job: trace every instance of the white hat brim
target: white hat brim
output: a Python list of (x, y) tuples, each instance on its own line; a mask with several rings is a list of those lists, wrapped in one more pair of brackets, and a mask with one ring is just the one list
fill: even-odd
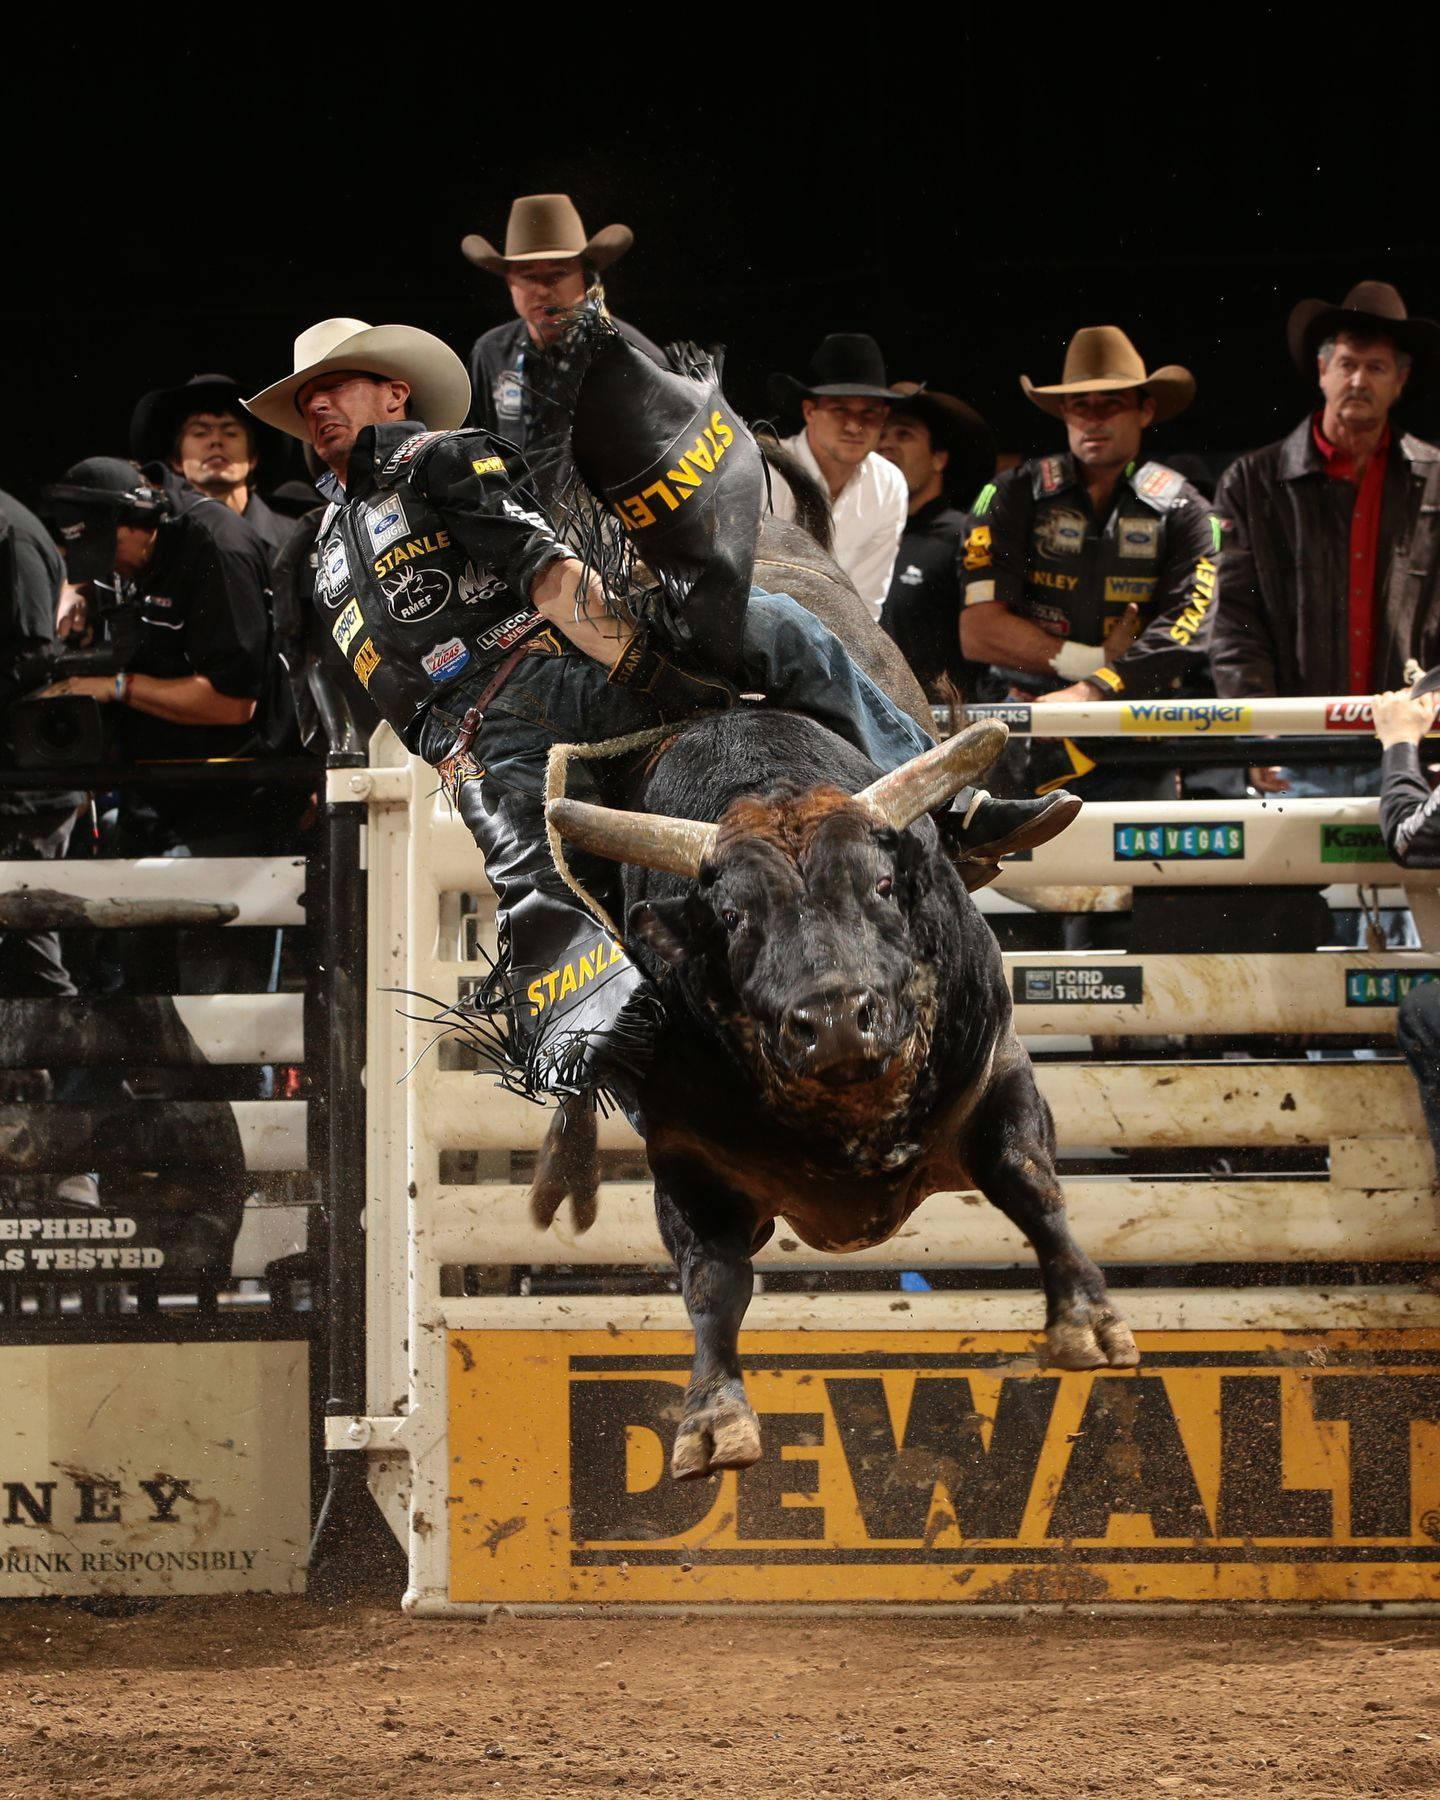
[(471, 385), (464, 363), (440, 338), (414, 327), (398, 325), (371, 326), (339, 342), (321, 359), (296, 371), (243, 403), (254, 416), (291, 436), (308, 443), (310, 434), (296, 407), (297, 394), (310, 380), (327, 371), (349, 370), (404, 380), (411, 389), (411, 417), (433, 430), (456, 429), (464, 423), (471, 404)]

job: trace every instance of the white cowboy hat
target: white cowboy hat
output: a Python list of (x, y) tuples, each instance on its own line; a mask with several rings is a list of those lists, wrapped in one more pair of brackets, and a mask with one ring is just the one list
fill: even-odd
[(471, 385), (462, 361), (441, 339), (419, 329), (401, 325), (371, 326), (361, 320), (341, 317), (324, 320), (298, 335), (294, 345), (294, 372), (243, 403), (252, 414), (289, 435), (308, 441), (309, 433), (297, 410), (296, 395), (306, 383), (325, 371), (347, 370), (405, 380), (411, 388), (411, 416), (433, 430), (450, 430), (462, 425), (470, 409)]

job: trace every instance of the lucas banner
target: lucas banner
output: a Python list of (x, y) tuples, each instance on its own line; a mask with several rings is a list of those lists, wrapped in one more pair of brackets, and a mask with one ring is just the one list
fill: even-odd
[(1226, 1601), (1433, 1601), (1440, 1597), (1440, 1331), (1142, 1333), (1139, 1370), (1060, 1373), (1037, 1367), (1029, 1334), (758, 1332), (741, 1337), (748, 1393), (761, 1421), (764, 1455), (757, 1467), (693, 1483), (674, 1483), (666, 1465), (690, 1364), (688, 1336), (666, 1331), (458, 1331), (450, 1334), (450, 1599), (459, 1602), (654, 1604), (899, 1602), (925, 1605)]

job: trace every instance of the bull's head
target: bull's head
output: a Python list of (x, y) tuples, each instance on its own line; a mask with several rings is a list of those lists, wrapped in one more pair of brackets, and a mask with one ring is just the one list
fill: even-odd
[(981, 721), (852, 796), (832, 787), (740, 798), (714, 824), (624, 812), (570, 800), (551, 801), (547, 814), (562, 838), (614, 860), (690, 877), (695, 884), (678, 898), (638, 903), (630, 912), (628, 930), (678, 969), (701, 967), (695, 987), (726, 991), (717, 1010), (742, 1023), (770, 1081), (787, 1089), (811, 1081), (831, 1090), (875, 1082), (897, 1063), (921, 1059), (929, 1036), (925, 1009), (931, 992), (926, 953), (911, 931), (930, 859), (925, 846), (906, 828), (947, 800), (995, 760), (1008, 734), (1002, 723)]

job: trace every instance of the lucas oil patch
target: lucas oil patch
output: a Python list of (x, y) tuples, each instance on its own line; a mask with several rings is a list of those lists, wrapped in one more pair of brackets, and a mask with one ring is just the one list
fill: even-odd
[(337, 619), (333, 628), (332, 635), (343, 653), (348, 653), (354, 639), (364, 627), (363, 616), (357, 602), (352, 599), (346, 606)]
[(364, 521), (375, 551), (383, 550), (387, 545), (408, 534), (409, 528), (404, 509), (398, 498), (393, 497), (364, 510)]
[(421, 665), (430, 680), (438, 683), (450, 680), (464, 669), (470, 660), (470, 653), (462, 640), (456, 637), (439, 644), (421, 657)]

